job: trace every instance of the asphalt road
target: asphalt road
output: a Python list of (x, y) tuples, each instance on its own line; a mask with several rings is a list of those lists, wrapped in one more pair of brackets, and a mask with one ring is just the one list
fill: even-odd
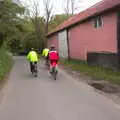
[(120, 106), (116, 104), (111, 100), (104, 96), (94, 91), (94, 89), (84, 83), (78, 81), (74, 78), (62, 70), (59, 70), (58, 80), (55, 81), (50, 79), (50, 78), (47, 71), (44, 67), (42, 60), (39, 64), (39, 74), (38, 78), (34, 78), (29, 72), (29, 69), (27, 61), (22, 57), (16, 57), (15, 60), (15, 64), (11, 74), (8, 82), (0, 93), (0, 96), (2, 96), (2, 98), (0, 102), (0, 120), (120, 120)]

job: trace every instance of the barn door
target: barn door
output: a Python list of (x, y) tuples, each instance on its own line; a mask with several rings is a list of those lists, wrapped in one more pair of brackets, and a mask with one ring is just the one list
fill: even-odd
[(58, 36), (59, 40), (59, 53), (62, 58), (68, 58), (68, 44), (67, 40), (68, 38), (67, 37), (68, 33), (67, 35), (67, 30), (66, 30), (59, 32)]

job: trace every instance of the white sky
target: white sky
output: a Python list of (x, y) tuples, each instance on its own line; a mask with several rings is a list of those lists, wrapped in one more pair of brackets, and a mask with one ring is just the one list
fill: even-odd
[[(52, 0), (54, 6), (53, 13), (54, 14), (59, 14), (64, 13), (64, 6), (65, 0)], [(89, 7), (102, 0), (79, 0), (81, 1), (80, 4), (76, 5), (80, 7), (79, 8), (77, 11), (77, 13), (83, 10), (84, 10)], [(40, 1), (38, 2), (39, 4), (40, 15), (42, 16), (46, 13), (44, 11), (43, 2), (44, 0), (19, 0), (26, 5), (31, 9), (33, 4), (33, 2), (31, 1)]]

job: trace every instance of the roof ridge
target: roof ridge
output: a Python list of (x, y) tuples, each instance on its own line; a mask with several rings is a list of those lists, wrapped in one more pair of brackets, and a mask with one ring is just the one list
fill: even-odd
[(67, 28), (79, 22), (89, 18), (90, 17), (94, 15), (99, 14), (109, 9), (113, 8), (118, 5), (120, 5), (120, 0), (104, 0), (102, 1), (101, 1), (97, 3), (91, 7), (90, 7), (87, 9), (81, 12), (65, 21), (55, 28), (52, 32), (48, 33), (48, 35), (50, 35), (57, 32)]

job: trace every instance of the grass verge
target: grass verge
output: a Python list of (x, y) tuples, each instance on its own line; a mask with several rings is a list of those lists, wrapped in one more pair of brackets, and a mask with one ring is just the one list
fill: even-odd
[(7, 53), (7, 51), (6, 51), (2, 48), (0, 48), (0, 81), (2, 81), (3, 77), (5, 77), (6, 74), (9, 73), (12, 67), (13, 63), (12, 56)]
[(69, 67), (73, 69), (71, 70), (75, 70), (75, 71), (84, 73), (84, 74), (89, 76), (93, 78), (94, 79), (99, 79), (106, 80), (110, 82), (115, 84), (119, 84), (120, 86), (120, 71), (116, 71), (109, 69), (98, 66), (91, 66), (86, 63), (86, 62), (78, 60), (71, 60), (67, 61), (69, 60), (63, 60), (63, 58), (60, 62), (64, 65), (68, 66)]

